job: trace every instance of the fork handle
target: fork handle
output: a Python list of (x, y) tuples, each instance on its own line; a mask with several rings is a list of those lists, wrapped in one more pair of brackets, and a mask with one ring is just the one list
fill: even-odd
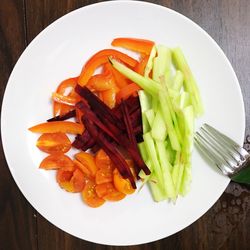
[(246, 162), (245, 161), (245, 166), (235, 175), (231, 177), (231, 180), (234, 180), (232, 181), (244, 184), (250, 184), (250, 158), (249, 156)]

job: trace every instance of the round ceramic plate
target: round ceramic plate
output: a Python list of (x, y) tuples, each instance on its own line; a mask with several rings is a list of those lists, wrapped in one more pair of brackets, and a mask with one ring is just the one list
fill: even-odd
[(243, 142), (245, 118), (241, 92), (237, 78), (227, 58), (213, 39), (203, 30), (192, 21), (172, 10), (152, 4), (133, 1), (112, 1), (91, 5), (74, 11), (57, 20), (38, 35), (27, 48), (18, 61), (10, 77), (3, 100), (1, 123), (2, 127), (2, 139), (6, 158), (11, 172), (18, 186), (31, 205), (44, 217), (59, 228), (79, 238), (93, 242), (112, 245), (131, 245), (145, 243), (164, 238), (181, 230), (195, 221), (200, 217), (213, 205), (223, 192), (230, 181), (205, 162), (194, 149), (193, 158), (193, 176), (190, 193), (184, 198), (179, 197), (175, 205), (164, 201), (159, 203), (154, 202), (147, 187), (140, 192), (130, 196), (120, 202), (114, 203), (108, 203), (97, 209), (90, 208), (83, 203), (79, 194), (71, 194), (60, 189), (55, 180), (55, 172), (38, 169), (39, 164), (45, 155), (37, 149), (35, 145), (38, 135), (30, 133), (27, 129), (31, 126), (44, 121), (52, 115), (50, 98), (51, 94), (62, 80), (79, 74), (84, 63), (93, 53), (101, 49), (110, 47), (112, 39), (118, 37), (133, 37), (150, 39), (159, 44), (163, 44), (171, 47), (180, 46), (185, 54), (198, 83), (204, 103), (205, 115), (197, 121), (197, 127), (205, 121), (216, 127), (234, 139), (239, 143)]

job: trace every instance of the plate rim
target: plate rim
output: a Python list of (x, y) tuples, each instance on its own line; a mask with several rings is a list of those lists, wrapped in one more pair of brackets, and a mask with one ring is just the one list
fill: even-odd
[[(20, 56), (17, 60), (13, 68), (9, 77), (4, 91), (1, 108), (1, 134), (3, 149), (4, 156), (5, 158), (12, 177), (18, 188), (22, 194), (31, 206), (45, 219), (50, 223), (61, 230), (79, 239), (98, 244), (118, 246), (128, 246), (144, 244), (154, 242), (171, 236), (183, 230), (191, 225), (201, 218), (218, 200), (224, 192), (226, 188), (222, 190), (217, 200), (214, 201), (211, 206), (207, 209), (191, 223), (186, 223), (185, 226), (169, 235), (164, 237), (160, 236), (152, 240), (148, 241), (141, 242), (133, 244), (110, 244), (105, 242), (99, 241), (92, 241), (88, 239), (84, 239), (68, 230), (63, 229), (46, 218), (49, 217), (40, 212), (34, 203), (33, 199), (28, 199), (29, 194), (25, 193), (18, 180), (15, 174), (14, 170), (9, 163), (10, 161), (8, 154), (6, 151), (6, 142), (5, 137), (3, 131), (3, 127), (5, 128), (4, 122), (4, 118), (6, 111), (6, 104), (5, 104), (9, 94), (8, 94), (13, 75), (17, 66), (20, 62), (25, 54), (29, 52), (30, 48), (39, 40), (41, 36), (43, 36), (58, 23), (72, 15), (85, 9), (95, 8), (96, 6), (105, 5), (111, 5), (116, 4), (118, 5), (122, 3), (141, 5), (149, 5), (155, 8), (163, 9), (178, 16), (188, 22), (195, 26), (201, 32), (215, 45), (218, 51), (228, 65), (236, 83), (237, 90), (240, 98), (241, 106), (243, 113), (242, 121), (243, 129), (242, 135), (240, 139), (242, 145), (244, 141), (244, 135), (246, 127), (246, 121), (245, 106), (242, 92), (240, 84), (236, 74), (229, 60), (222, 49), (217, 43), (204, 29), (191, 19), (180, 13), (174, 10), (169, 8), (162, 5), (157, 4), (148, 2), (125, 0), (116, 1), (116, 0), (95, 3), (75, 9), (57, 19), (51, 23), (47, 26), (35, 36), (23, 51)], [(230, 181), (229, 178), (226, 187), (227, 187)]]

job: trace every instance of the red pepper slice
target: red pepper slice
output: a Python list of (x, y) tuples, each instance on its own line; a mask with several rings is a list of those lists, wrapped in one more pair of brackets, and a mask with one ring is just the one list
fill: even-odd
[(122, 99), (126, 100), (129, 97), (135, 93), (139, 90), (141, 89), (137, 84), (133, 83), (130, 84), (124, 87), (117, 93), (116, 98), (117, 103), (120, 103)]
[(117, 38), (113, 40), (111, 44), (116, 47), (122, 47), (131, 50), (148, 55), (149, 55), (155, 43), (152, 41), (144, 39), (132, 38)]
[(110, 56), (118, 60), (119, 60), (132, 68), (136, 66), (138, 62), (136, 60), (129, 56), (119, 51), (112, 49), (105, 49), (98, 52), (91, 57), (84, 66), (79, 77), (78, 81), (79, 85), (83, 86), (86, 85), (91, 76), (92, 76), (97, 68), (105, 63), (107, 63)]

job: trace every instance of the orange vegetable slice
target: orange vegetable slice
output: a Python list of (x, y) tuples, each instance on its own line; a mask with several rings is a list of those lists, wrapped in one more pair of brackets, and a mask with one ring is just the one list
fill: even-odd
[(105, 152), (103, 149), (100, 149), (97, 153), (95, 157), (95, 162), (98, 170), (99, 169), (106, 169), (113, 170), (113, 165), (109, 157)]
[(96, 173), (95, 180), (96, 184), (99, 184), (111, 182), (113, 181), (113, 173), (111, 169), (105, 168), (100, 168), (102, 169), (98, 169)]
[(89, 153), (84, 152), (80, 152), (76, 154), (75, 153), (75, 158), (83, 164), (84, 166), (85, 167), (91, 172), (92, 176), (95, 176), (97, 169), (93, 155)]
[(60, 152), (58, 153), (54, 153), (48, 156), (43, 159), (39, 166), (39, 168), (47, 170), (53, 170), (61, 168), (73, 169), (74, 168), (74, 164), (70, 157)]
[(120, 192), (124, 194), (131, 194), (135, 192), (135, 188), (134, 190), (129, 180), (122, 177), (117, 169), (115, 169), (113, 173), (113, 182), (116, 189)]
[(73, 173), (73, 175), (71, 179), (70, 178), (70, 183), (72, 183), (73, 188), (73, 192), (81, 192), (84, 188), (87, 182), (88, 182), (88, 178), (86, 178), (86, 176), (78, 169), (76, 169)]
[(113, 87), (108, 90), (100, 92), (100, 97), (103, 102), (110, 108), (111, 108), (111, 109), (115, 107), (116, 103), (116, 93), (120, 90), (115, 86)]
[(94, 208), (99, 207), (105, 203), (105, 200), (99, 197), (97, 194), (95, 189), (96, 185), (94, 182), (90, 181), (85, 185), (85, 186), (81, 194), (83, 199), (87, 205)]
[(58, 133), (56, 132), (75, 134), (82, 134), (83, 130), (84, 132), (84, 127), (82, 124), (74, 123), (76, 122), (64, 121), (52, 121), (54, 122), (49, 122), (41, 123), (32, 127), (31, 127), (28, 129), (32, 132), (41, 133)]
[(98, 67), (108, 62), (108, 57), (112, 57), (130, 66), (131, 67), (135, 67), (137, 63), (137, 61), (131, 57), (117, 50), (111, 49), (105, 49), (98, 52), (91, 57), (84, 66), (79, 77), (78, 82), (81, 86), (83, 86), (87, 84), (90, 78)]
[(79, 168), (85, 175), (86, 176), (89, 178), (92, 178), (93, 176), (92, 172), (83, 164), (79, 161), (74, 159), (73, 162), (77, 168)]
[(114, 46), (119, 47), (121, 47), (138, 52), (148, 55), (149, 55), (151, 51), (153, 46), (154, 46), (154, 42), (149, 40), (143, 39), (134, 38), (130, 38), (120, 37), (122, 38), (117, 38), (113, 40), (111, 44)]
[(56, 179), (60, 187), (64, 189), (69, 192), (74, 192), (74, 189), (72, 181), (71, 183), (70, 181), (73, 175), (73, 171), (66, 170), (62, 169), (59, 169), (57, 170)]
[(38, 139), (36, 145), (41, 151), (51, 154), (54, 153), (59, 153), (57, 152), (65, 153), (69, 151), (71, 147), (71, 143), (68, 137), (63, 133), (43, 133)]
[(125, 198), (126, 195), (116, 190), (113, 184), (109, 182), (110, 183), (105, 183), (97, 185), (96, 185), (95, 189), (98, 196), (99, 197), (105, 199), (103, 200), (112, 201), (118, 201), (124, 198)]
[(92, 76), (89, 80), (86, 86), (92, 91), (104, 91), (108, 90), (114, 86), (115, 85), (115, 81), (111, 74), (98, 74), (93, 76)]
[(137, 93), (141, 88), (136, 84), (134, 83), (130, 83), (132, 84), (127, 85), (121, 89), (120, 90), (117, 94), (116, 97), (117, 102), (120, 103), (123, 98), (125, 100), (132, 95), (134, 94), (132, 93)]

